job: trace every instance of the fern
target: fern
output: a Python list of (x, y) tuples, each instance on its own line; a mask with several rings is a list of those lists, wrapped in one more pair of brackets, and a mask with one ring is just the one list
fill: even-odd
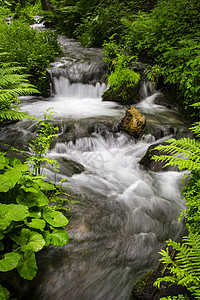
[[(16, 66), (15, 63), (0, 63), (0, 121), (7, 120), (15, 120), (23, 118), (30, 118), (31, 116), (25, 113), (20, 112), (17, 104), (19, 103), (18, 96), (30, 95), (34, 93), (38, 93), (37, 89), (32, 85), (28, 82), (26, 74), (21, 74), (22, 71), (24, 71), (24, 67)], [(0, 59), (6, 54), (1, 52)]]
[(169, 247), (165, 250), (161, 250), (160, 254), (162, 254), (161, 261), (165, 264), (167, 264), (167, 267), (171, 274), (171, 276), (166, 276), (162, 278), (157, 279), (154, 285), (160, 286), (162, 282), (169, 282), (184, 286), (190, 291), (192, 295), (196, 297), (196, 299), (200, 299), (200, 236), (198, 233), (194, 234), (190, 233), (189, 236), (183, 237), (183, 244), (178, 243), (171, 240), (167, 241), (167, 245), (172, 246), (174, 250), (176, 250), (177, 254), (174, 260), (170, 257), (169, 251)]
[[(153, 158), (157, 161), (164, 161), (166, 162), (165, 166), (169, 166), (176, 165), (180, 170), (187, 169), (191, 171), (194, 170), (200, 170), (200, 143), (198, 140), (186, 138), (179, 139), (181, 140), (170, 139), (166, 142), (170, 144), (164, 145), (160, 145), (155, 148), (156, 150), (160, 150), (167, 154), (165, 155), (157, 156), (153, 156)], [(199, 127), (197, 129), (196, 126), (194, 130), (198, 130)]]

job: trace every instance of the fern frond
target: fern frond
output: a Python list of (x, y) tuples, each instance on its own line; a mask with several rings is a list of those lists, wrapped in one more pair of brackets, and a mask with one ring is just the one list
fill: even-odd
[(0, 110), (0, 121), (1, 119), (6, 120), (17, 120), (30, 118), (32, 119), (36, 119), (36, 118), (24, 112), (21, 112), (13, 110)]
[(167, 282), (176, 283), (180, 285), (184, 286), (198, 299), (200, 299), (200, 234), (194, 234), (190, 233), (190, 235), (183, 238), (183, 244), (178, 243), (171, 240), (167, 241), (167, 245), (172, 247), (177, 253), (174, 260), (170, 257), (169, 248), (160, 252), (162, 255), (161, 261), (167, 265), (170, 272), (172, 276), (167, 276), (158, 279), (155, 283), (159, 288), (161, 282)]
[(191, 171), (194, 170), (199, 170), (200, 168), (200, 143), (198, 140), (186, 138), (179, 139), (181, 140), (170, 139), (167, 141), (168, 145), (160, 145), (154, 148), (155, 150), (159, 150), (165, 152), (163, 153), (167, 153), (165, 155), (157, 156), (153, 156), (153, 158), (157, 161), (162, 161), (166, 162), (165, 166), (173, 166), (173, 165), (177, 166), (180, 170), (187, 169)]

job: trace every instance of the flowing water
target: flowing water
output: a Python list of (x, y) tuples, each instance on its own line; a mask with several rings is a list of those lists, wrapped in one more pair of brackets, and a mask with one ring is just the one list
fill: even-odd
[[(102, 80), (102, 76), (106, 68), (102, 60), (101, 53), (99, 49), (86, 49), (73, 40), (62, 38), (64, 52), (63, 57), (53, 64), (49, 71), (52, 77), (52, 96), (48, 99), (29, 97), (22, 98), (21, 110), (40, 118), (47, 107), (53, 107), (56, 114), (53, 119), (61, 130), (57, 140), (49, 153), (49, 157), (57, 159), (60, 164), (60, 170), (56, 180), (66, 179), (70, 190), (79, 201), (73, 205), (69, 224), (66, 228), (69, 234), (70, 240), (66, 247), (49, 247), (38, 255), (39, 272), (36, 278), (31, 282), (23, 283), (21, 290), (21, 299), (54, 300), (125, 300), (130, 299), (131, 289), (135, 281), (147, 272), (157, 266), (159, 257), (158, 251), (165, 246), (165, 241), (169, 238), (179, 239), (184, 229), (183, 224), (177, 221), (178, 215), (185, 205), (184, 201), (180, 196), (182, 173), (174, 171), (162, 172), (157, 173), (144, 170), (139, 163), (151, 144), (161, 142), (173, 136), (185, 136), (187, 128), (176, 110), (170, 110), (163, 106), (155, 104), (155, 100), (159, 93), (148, 83), (144, 83), (141, 89), (141, 101), (135, 106), (147, 117), (147, 131), (138, 141), (125, 133), (117, 131), (117, 125), (125, 113), (126, 107), (113, 102), (101, 102), (101, 96), (107, 87)], [(1, 129), (0, 140), (8, 143), (17, 147), (23, 147), (33, 135), (35, 128), (30, 119)], [(48, 169), (47, 173), (48, 179), (54, 180), (53, 170)]]

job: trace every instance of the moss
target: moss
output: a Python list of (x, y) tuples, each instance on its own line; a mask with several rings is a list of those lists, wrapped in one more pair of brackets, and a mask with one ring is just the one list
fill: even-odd
[(102, 96), (102, 100), (105, 101), (112, 101), (120, 103), (126, 105), (134, 104), (138, 102), (139, 102), (140, 98), (139, 93), (139, 85), (138, 85), (134, 87), (127, 87), (125, 84), (118, 89), (115, 89), (111, 87), (110, 86), (108, 90), (106, 90)]

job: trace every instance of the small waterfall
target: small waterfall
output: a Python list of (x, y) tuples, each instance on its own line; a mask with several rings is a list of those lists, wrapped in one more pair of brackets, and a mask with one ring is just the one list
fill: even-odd
[(56, 99), (60, 97), (75, 98), (81, 98), (79, 99), (88, 98), (101, 98), (101, 96), (106, 89), (106, 84), (97, 82), (95, 85), (90, 84), (74, 83), (70, 83), (69, 79), (62, 76), (54, 79), (54, 83), (56, 95)]

